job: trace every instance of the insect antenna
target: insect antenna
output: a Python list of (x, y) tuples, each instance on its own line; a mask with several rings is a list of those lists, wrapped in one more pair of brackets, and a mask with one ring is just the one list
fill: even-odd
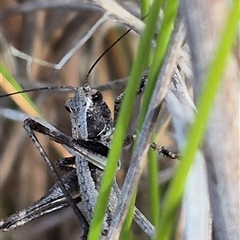
[(113, 47), (123, 38), (133, 29), (130, 28), (124, 33), (114, 42), (106, 49), (104, 51), (95, 61), (90, 68), (87, 73), (85, 79), (85, 83), (86, 85), (88, 81), (87, 81), (89, 76), (94, 68), (106, 53)]
[[(104, 51), (95, 61), (90, 68), (87, 73), (85, 79), (84, 83), (87, 84), (87, 81), (89, 76), (94, 68), (105, 54), (113, 47), (122, 39), (133, 29), (131, 28), (130, 28), (124, 33), (114, 42), (106, 49)], [(148, 15), (144, 16), (141, 20), (143, 20), (149, 15), (147, 14)]]
[[(2, 98), (11, 96), (23, 93), (25, 93), (37, 91), (41, 91), (56, 90), (65, 90), (76, 91), (77, 89), (77, 87), (67, 86), (46, 86), (48, 87), (44, 87), (27, 89), (11, 93), (0, 95), (0, 98)], [(95, 61), (91, 66), (87, 73), (85, 77), (84, 84), (84, 85), (88, 85), (88, 79), (92, 71), (105, 54), (112, 48), (122, 39), (133, 29), (131, 28), (130, 28), (124, 33), (114, 42), (106, 49), (103, 52)]]
[(15, 95), (23, 93), (25, 93), (39, 91), (57, 90), (76, 91), (77, 87), (67, 86), (49, 86), (45, 87), (35, 88), (27, 89), (15, 92), (2, 95), (0, 95), (0, 98), (2, 98)]

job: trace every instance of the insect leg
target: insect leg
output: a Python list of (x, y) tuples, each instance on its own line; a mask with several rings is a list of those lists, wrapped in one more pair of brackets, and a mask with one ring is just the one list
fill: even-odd
[[(11, 229), (19, 227), (29, 222), (42, 216), (55, 211), (69, 206), (68, 200), (59, 186), (57, 181), (48, 191), (46, 194), (37, 201), (28, 207), (0, 221), (0, 229), (7, 231)], [(78, 191), (78, 184), (75, 170), (72, 170), (62, 177), (61, 180), (65, 187), (68, 192), (74, 197)], [(73, 201), (77, 203), (82, 200), (78, 195)]]
[[(39, 119), (31, 118), (26, 118), (24, 122), (31, 127), (31, 129), (47, 136), (52, 140), (56, 142), (61, 144), (70, 154), (74, 155), (79, 154), (85, 157), (88, 161), (93, 163), (95, 165), (101, 169), (104, 169), (107, 161), (107, 158), (99, 153), (100, 154), (93, 153), (93, 150), (87, 148), (87, 146), (82, 146), (82, 141), (74, 139), (64, 134), (54, 127), (46, 122), (43, 121)], [(104, 147), (103, 145), (102, 148)]]
[[(118, 116), (122, 101), (123, 101), (124, 96), (124, 92), (122, 93), (115, 98), (114, 107), (114, 123), (115, 125), (118, 117)], [(146, 70), (142, 75), (141, 83), (138, 90), (137, 95), (137, 96), (141, 94), (142, 93), (143, 93), (146, 83), (148, 76), (148, 70)]]
[[(51, 125), (51, 128), (46, 126), (47, 122), (46, 124), (32, 118), (31, 118), (26, 119), (26, 120), (33, 130), (39, 132), (48, 136), (53, 140), (67, 146), (68, 147), (72, 149), (77, 153), (81, 154), (81, 150), (79, 149), (78, 142), (75, 143), (72, 138), (69, 137), (59, 131), (53, 127)], [(153, 235), (154, 228), (150, 222), (143, 215), (138, 209), (138, 211), (136, 210), (134, 214), (135, 214), (135, 220), (138, 225), (149, 235)], [(120, 191), (116, 184), (114, 184), (115, 187), (114, 187), (112, 196), (110, 196), (113, 200), (110, 199), (110, 202), (109, 207), (112, 209), (110, 210), (115, 209), (117, 200), (118, 196), (117, 192), (116, 192), (115, 188), (119, 191)], [(98, 171), (94, 170), (98, 173), (93, 176), (92, 176), (96, 186), (99, 185), (100, 179), (101, 179), (102, 173), (100, 175), (101, 170)], [(92, 168), (91, 171), (93, 172)]]
[[(81, 212), (72, 199), (71, 195), (69, 193), (66, 189), (64, 185), (56, 171), (54, 167), (51, 163), (44, 150), (34, 133), (30, 123), (29, 119), (33, 121), (34, 123), (34, 120), (30, 118), (29, 118), (24, 121), (24, 127), (26, 130), (29, 136), (39, 151), (44, 160), (47, 164), (48, 165), (55, 180), (59, 185), (67, 199), (69, 204), (70, 205), (80, 221), (84, 230), (84, 234), (87, 234), (88, 228), (88, 223), (87, 223), (85, 218)], [(46, 127), (45, 127), (46, 129), (48, 128)], [(50, 129), (47, 130), (50, 131)]]
[(150, 146), (152, 149), (156, 151), (160, 154), (162, 154), (167, 157), (173, 159), (179, 159), (180, 156), (179, 155), (174, 153), (167, 149), (163, 146), (160, 146), (153, 142), (152, 142)]

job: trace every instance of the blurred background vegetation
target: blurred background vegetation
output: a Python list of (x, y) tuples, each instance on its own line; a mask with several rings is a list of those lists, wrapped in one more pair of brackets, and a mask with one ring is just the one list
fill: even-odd
[[(2, 26), (0, 38), (1, 48), (1, 62), (24, 89), (28, 89), (43, 86), (67, 85), (74, 86), (82, 86), (85, 77), (89, 69), (96, 59), (120, 36), (129, 28), (118, 21), (110, 20), (101, 25), (93, 35), (69, 60), (61, 69), (57, 70), (33, 62), (29, 65), (25, 59), (14, 57), (11, 53), (11, 45), (23, 53), (38, 59), (57, 64), (85, 35), (102, 14), (102, 9), (91, 5), (83, 4), (78, 8), (71, 7), (71, 4), (61, 5), (53, 7), (49, 3), (30, 1), (1, 1)], [(1, 162), (1, 183), (0, 188), (1, 196), (0, 219), (26, 207), (41, 197), (53, 183), (50, 173), (40, 155), (22, 127), (23, 123), (20, 117), (15, 121), (7, 119), (1, 116), (0, 148)], [(19, 228), (6, 233), (0, 233), (1, 239), (33, 239), (37, 240), (58, 239), (79, 239), (79, 224), (77, 219), (70, 208), (45, 216)], [(93, 70), (88, 79), (90, 86), (96, 86), (127, 77), (138, 45), (139, 35), (132, 31), (105, 55)], [(46, 92), (40, 91), (29, 93), (30, 97), (46, 120), (66, 134), (71, 134), (71, 129), (69, 117), (64, 107), (64, 103), (69, 95), (50, 91)], [(149, 217), (149, 209), (147, 177), (144, 173), (139, 188), (137, 206)], [(60, 157), (69, 155), (59, 145), (51, 144), (48, 138), (38, 135), (41, 142), (53, 162)], [(162, 161), (162, 185), (166, 185), (172, 174), (175, 161), (161, 157)], [(114, 90), (108, 90), (103, 92), (105, 100), (112, 110), (115, 96), (124, 90), (124, 84), (118, 84)], [(168, 120), (158, 138), (162, 144), (176, 150), (170, 134), (166, 134)], [(118, 182), (122, 184), (129, 161), (128, 150), (125, 150), (122, 162), (122, 168), (118, 173)], [(139, 17), (140, 11), (139, 3), (135, 1), (124, 2), (126, 8)], [(1, 99), (1, 107), (20, 110), (10, 97)], [(146, 237), (136, 225), (133, 230), (137, 239), (142, 239)], [(2, 94), (4, 90), (0, 89)]]
[[(236, 227), (239, 214), (239, 180), (239, 120), (239, 109), (236, 99), (239, 99), (239, 52), (239, 31), (236, 38), (235, 29), (238, 20), (236, 12), (237, 0), (229, 1), (182, 0), (176, 26), (183, 17), (186, 21), (186, 38), (189, 44), (177, 52), (179, 69), (186, 79), (188, 90), (195, 103), (200, 94), (202, 83), (207, 80), (214, 82), (208, 89), (215, 88), (222, 78), (224, 80), (217, 99), (202, 151), (202, 160), (201, 171), (195, 165), (194, 174), (195, 180), (191, 178), (192, 186), (187, 185), (184, 194), (190, 193), (191, 197), (190, 201), (185, 198), (180, 208), (168, 209), (169, 222), (176, 239), (196, 239), (188, 236), (200, 236), (201, 231), (198, 222), (204, 225), (208, 239), (234, 239), (239, 231)], [(123, 91), (137, 50), (141, 28), (138, 21), (133, 23), (114, 9), (115, 13), (106, 21), (98, 27), (96, 31), (82, 47), (76, 51), (66, 64), (57, 69), (36, 63), (36, 59), (45, 61), (52, 64), (58, 64), (62, 58), (86, 36), (92, 27), (104, 13), (108, 6), (102, 8), (95, 4), (98, 0), (86, 1), (31, 1), (1, 0), (0, 60), (2, 64), (24, 89), (46, 86), (82, 86), (88, 71), (99, 56), (131, 26), (135, 28), (106, 54), (92, 71), (88, 79), (89, 86), (96, 87), (115, 82), (115, 86), (103, 91), (105, 101), (113, 110), (114, 98)], [(9, 97), (1, 98), (0, 133), (0, 219), (25, 208), (45, 194), (54, 182), (49, 170), (40, 155), (22, 127), (24, 118), (33, 114), (27, 104), (23, 103), (24, 109), (18, 106), (22, 100), (20, 95), (13, 99)], [(0, 232), (1, 239), (41, 240), (54, 239), (79, 239), (81, 228), (70, 207), (38, 219), (24, 226), (6, 233)], [(45, 120), (67, 134), (71, 134), (70, 119), (64, 107), (64, 103), (70, 94), (53, 91), (36, 91), (28, 94)], [(176, 152), (177, 148), (174, 138), (173, 126), (164, 103), (159, 116), (165, 116), (159, 120), (160, 130), (156, 129), (156, 142)], [(160, 164), (158, 182), (161, 189), (161, 202), (174, 172), (177, 161), (158, 156)], [(151, 220), (147, 168), (141, 177), (136, 205)], [(38, 134), (40, 140), (52, 162), (61, 157), (70, 155), (59, 145), (54, 144), (47, 138)], [(116, 174), (119, 185), (123, 183), (130, 159), (131, 146), (122, 152), (122, 169)], [(140, 18), (140, 4), (138, 0), (118, 2), (133, 15)], [(175, 181), (175, 191), (170, 198), (168, 208), (174, 202), (176, 193), (181, 201), (178, 187), (183, 188), (188, 171)], [(174, 105), (170, 112), (177, 122), (188, 121), (186, 108), (179, 114)], [(139, 228), (133, 225), (133, 239), (149, 239)], [(7, 85), (2, 74), (0, 95), (15, 90)], [(210, 106), (215, 93), (206, 94), (202, 99), (213, 98), (206, 103)], [(175, 227), (171, 221), (172, 215), (181, 217)], [(8, 117), (4, 117), (3, 109), (19, 111), (14, 113), (7, 112)], [(171, 1), (162, 1), (163, 8), (170, 5)], [(201, 127), (206, 124), (209, 116), (206, 114), (202, 116), (205, 120)], [(165, 221), (163, 215), (164, 209), (160, 209), (161, 222)], [(189, 48), (193, 59), (191, 67), (189, 59)], [(220, 76), (227, 65), (224, 77)], [(165, 11), (165, 16), (172, 12), (169, 6), (169, 12)], [(197, 137), (199, 125), (195, 128)], [(180, 147), (184, 144), (178, 139)], [(179, 165), (184, 165), (184, 158)], [(199, 219), (199, 214), (206, 215)], [(13, 47), (20, 51), (15, 53)], [(184, 135), (185, 129), (179, 131)], [(141, 1), (146, 4), (151, 1)], [(112, 2), (106, 0), (101, 3)], [(220, 35), (222, 29), (226, 30)], [(133, 115), (132, 126), (135, 119)], [(228, 65), (226, 63), (229, 54)], [(192, 142), (188, 146), (190, 150)]]

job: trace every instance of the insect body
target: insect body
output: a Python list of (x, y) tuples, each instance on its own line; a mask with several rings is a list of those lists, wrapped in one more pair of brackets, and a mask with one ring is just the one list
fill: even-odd
[[(85, 231), (84, 239), (87, 235), (87, 232), (92, 218), (102, 174), (107, 162), (107, 156), (111, 141), (111, 137), (114, 131), (114, 126), (124, 93), (115, 99), (114, 113), (115, 119), (112, 119), (110, 110), (103, 98), (101, 92), (91, 88), (85, 84), (82, 88), (69, 88), (74, 91), (74, 96), (66, 101), (65, 106), (70, 115), (72, 128), (72, 136), (67, 136), (51, 125), (43, 120), (32, 118), (27, 118), (24, 122), (24, 126), (43, 158), (48, 164), (54, 174), (56, 182), (44, 196), (30, 206), (0, 221), (0, 228), (6, 231), (23, 225), (39, 217), (68, 206), (72, 207), (80, 220)], [(68, 150), (72, 157), (57, 160), (59, 168), (64, 169), (67, 173), (60, 179), (55, 173), (44, 150), (35, 135), (34, 131), (47, 135), (52, 140), (59, 143)], [(102, 236), (107, 234), (120, 192), (115, 181), (111, 192), (107, 210), (102, 231)], [(151, 237), (154, 235), (154, 228), (139, 210), (135, 208), (134, 213), (135, 220), (142, 229)], [(144, 88), (147, 75), (148, 74), (144, 73), (142, 83), (138, 92), (140, 94)], [(75, 204), (80, 202), (83, 206), (82, 211), (84, 216), (82, 216)], [(131, 136), (126, 138), (126, 143), (131, 142), (134, 138)], [(159, 148), (152, 143), (152, 147), (162, 153), (162, 149)]]
[[(0, 228), (6, 230), (20, 226), (34, 219), (46, 214), (70, 205), (72, 201), (76, 203), (81, 201), (83, 205), (83, 212), (88, 224), (90, 224), (92, 217), (98, 193), (99, 186), (103, 170), (106, 164), (106, 159), (111, 140), (110, 138), (114, 129), (113, 122), (109, 108), (103, 100), (102, 94), (98, 91), (90, 88), (86, 85), (80, 88), (76, 88), (74, 96), (66, 101), (66, 109), (70, 112), (70, 116), (72, 125), (72, 137), (67, 136), (49, 124), (41, 120), (29, 118), (24, 121), (24, 125), (29, 135), (36, 145), (44, 159), (47, 157), (34, 135), (33, 131), (37, 131), (49, 136), (53, 140), (63, 145), (73, 156), (69, 158), (59, 160), (58, 164), (60, 168), (67, 169), (66, 175), (60, 180), (49, 190), (47, 194), (38, 201), (29, 207), (5, 219), (0, 222)], [(110, 200), (102, 232), (103, 236), (107, 234), (113, 213), (115, 209), (118, 197), (120, 191), (115, 183), (111, 193)], [(152, 237), (155, 229), (146, 218), (142, 215), (140, 211), (136, 209), (135, 212), (136, 222)], [(69, 201), (61, 185), (62, 183), (73, 199)]]
[[(77, 91), (74, 96), (67, 101), (65, 105), (70, 114), (71, 121), (72, 125), (72, 134), (74, 141), (79, 139), (87, 141), (90, 140), (90, 145), (96, 142), (103, 145), (108, 147), (110, 141), (109, 136), (112, 135), (113, 129), (113, 121), (112, 121), (109, 108), (103, 100), (101, 93), (99, 91), (93, 90), (88, 86), (84, 86)], [(84, 208), (84, 212), (87, 220), (90, 224), (93, 215), (98, 193), (96, 187), (95, 183), (91, 175), (91, 171), (88, 165), (88, 161), (82, 156), (77, 154), (75, 157), (76, 172), (78, 180), (79, 186), (79, 190), (82, 195), (82, 200)], [(103, 228), (103, 235), (107, 234), (109, 226), (106, 219)], [(112, 220), (108, 213), (108, 221)]]

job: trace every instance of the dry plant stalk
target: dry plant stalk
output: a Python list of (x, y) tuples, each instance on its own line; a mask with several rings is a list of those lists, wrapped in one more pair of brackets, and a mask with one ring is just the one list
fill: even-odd
[(139, 33), (141, 33), (144, 27), (144, 23), (139, 19), (124, 9), (120, 4), (115, 1), (111, 0), (88, 0), (100, 6), (115, 16), (128, 26), (132, 28), (135, 31)]
[[(212, 208), (214, 232), (215, 239), (220, 240), (239, 239), (239, 79), (238, 81), (239, 72), (236, 59), (231, 55), (227, 64), (222, 85), (216, 99), (208, 127), (207, 135), (205, 139), (204, 152), (208, 174), (208, 181), (211, 204)], [(187, 30), (187, 39), (190, 49), (193, 67), (193, 84), (195, 99), (198, 97), (206, 72), (211, 61), (218, 42), (220, 30), (224, 23), (225, 18), (228, 8), (226, 1), (219, 0), (215, 1), (199, 0), (182, 0), (182, 14), (185, 19)]]

